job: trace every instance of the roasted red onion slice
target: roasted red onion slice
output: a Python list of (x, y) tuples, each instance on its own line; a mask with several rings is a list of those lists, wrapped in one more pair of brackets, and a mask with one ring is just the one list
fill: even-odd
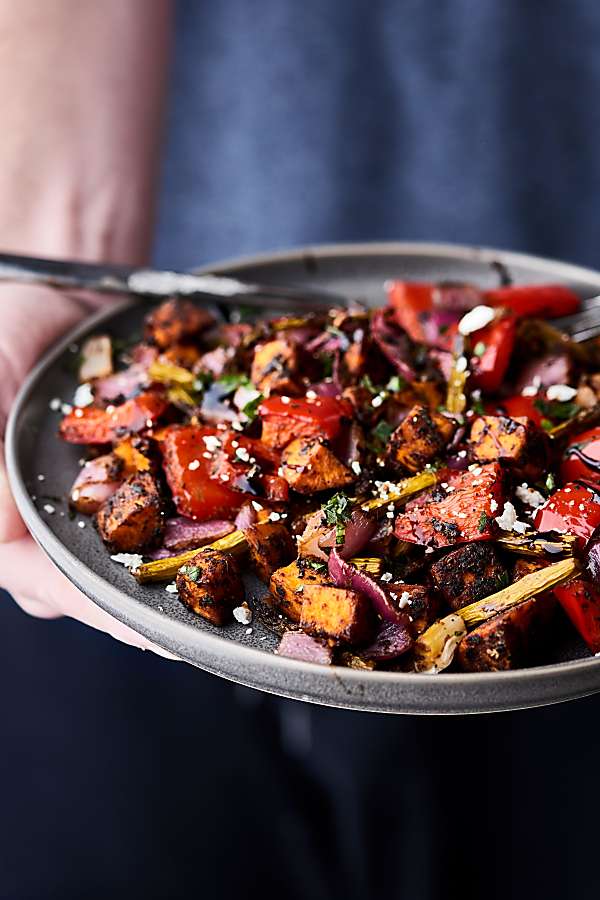
[(406, 624), (391, 622), (386, 622), (381, 628), (373, 643), (360, 651), (360, 656), (369, 659), (382, 662), (395, 659), (410, 649), (413, 643), (413, 638)]
[(585, 569), (586, 573), (596, 586), (600, 587), (600, 535), (595, 534), (588, 545), (586, 553), (586, 562)]
[(169, 551), (176, 551), (194, 548), (213, 541), (225, 536), (236, 529), (232, 522), (224, 520), (214, 520), (202, 522), (197, 522), (184, 516), (179, 516), (167, 520), (163, 544)]
[(357, 555), (369, 542), (378, 530), (379, 526), (375, 518), (360, 510), (354, 510), (350, 519), (345, 526), (344, 540), (342, 544), (336, 544), (336, 531), (334, 527), (320, 540), (320, 547), (330, 547), (335, 548), (340, 557), (345, 560)]
[(95, 381), (94, 386), (95, 400), (108, 403), (121, 399), (128, 399), (136, 395), (148, 381), (147, 371), (146, 367), (140, 364), (135, 363), (126, 369)]
[(330, 553), (328, 564), (329, 574), (336, 586), (352, 589), (369, 597), (375, 610), (384, 621), (408, 626), (409, 621), (407, 614), (396, 609), (386, 591), (373, 578), (363, 571), (358, 569), (341, 558), (335, 548)]
[(325, 665), (330, 665), (332, 661), (332, 651), (328, 646), (315, 638), (303, 632), (287, 631), (282, 637), (277, 650), (278, 655), (314, 663)]
[(113, 454), (107, 454), (88, 461), (81, 469), (71, 489), (70, 500), (72, 506), (83, 514), (90, 515), (98, 511), (105, 501), (111, 497), (120, 485), (122, 480), (121, 474), (122, 464)]
[(257, 513), (251, 502), (248, 502), (243, 504), (235, 519), (235, 528), (239, 530), (243, 530), (255, 524), (257, 520)]
[(371, 321), (371, 333), (374, 340), (381, 351), (402, 377), (409, 381), (414, 381), (416, 377), (411, 358), (411, 342), (406, 332), (395, 321), (393, 308), (376, 310)]

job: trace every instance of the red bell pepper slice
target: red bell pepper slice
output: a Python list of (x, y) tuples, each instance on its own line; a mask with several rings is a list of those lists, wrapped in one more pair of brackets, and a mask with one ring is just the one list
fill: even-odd
[(208, 459), (202, 455), (208, 451), (204, 437), (220, 437), (219, 432), (209, 427), (191, 426), (172, 426), (164, 433), (161, 445), (167, 481), (172, 492), (175, 505), (178, 513), (200, 521), (218, 518), (231, 518), (248, 498), (247, 494), (229, 487), (227, 483), (211, 477), (212, 457)]
[(579, 296), (563, 285), (544, 284), (546, 285), (520, 285), (505, 287), (484, 292), (483, 302), (490, 306), (507, 308), (518, 318), (534, 317), (543, 318), (550, 318), (569, 315), (578, 311), (581, 304)]
[(388, 301), (394, 307), (396, 320), (399, 325), (404, 328), (412, 339), (419, 342), (425, 341), (425, 332), (423, 326), (424, 314), (431, 312), (433, 305), (433, 293), (436, 286), (432, 283), (428, 283), (393, 281), (388, 285)]
[(394, 533), (397, 538), (408, 542), (437, 548), (477, 540), (489, 540), (495, 536), (494, 515), (499, 515), (503, 507), (503, 477), (501, 467), (496, 463), (480, 466), (452, 478), (451, 491), (439, 500), (431, 499), (426, 504), (416, 502), (396, 519)]
[(600, 523), (600, 495), (594, 489), (593, 485), (588, 486), (579, 482), (570, 482), (552, 494), (544, 506), (538, 509), (534, 517), (534, 527), (541, 532), (555, 531), (575, 535), (579, 540), (580, 547), (586, 544)]
[(516, 320), (511, 316), (507, 316), (471, 334), (471, 347), (476, 350), (478, 343), (484, 347), (481, 355), (473, 355), (470, 362), (471, 377), (470, 382), (471, 387), (490, 393), (497, 391), (501, 386), (509, 364), (515, 340)]
[(263, 424), (262, 443), (271, 448), (282, 449), (293, 439), (311, 437), (320, 435), (329, 440), (335, 439), (340, 433), (345, 422), (353, 417), (353, 406), (346, 400), (328, 397), (318, 397), (313, 400), (298, 398), (286, 398), (279, 396), (273, 396), (263, 401), (257, 410)]
[(553, 592), (576, 629), (590, 650), (594, 653), (600, 652), (600, 591), (593, 584), (580, 578), (554, 588)]
[(583, 479), (595, 482), (600, 482), (600, 427), (595, 427), (576, 436), (565, 450), (560, 470), (561, 479), (566, 482), (578, 479)]
[(526, 417), (534, 421), (536, 425), (540, 426), (543, 417), (541, 412), (536, 405), (536, 397), (531, 397), (519, 395), (515, 395), (503, 399), (496, 404), (497, 408), (502, 411), (511, 418)]
[(105, 409), (92, 406), (78, 407), (64, 417), (60, 425), (59, 434), (65, 441), (75, 444), (106, 444), (120, 439), (128, 434), (137, 433), (153, 426), (166, 410), (169, 404), (164, 395), (156, 392), (146, 392), (138, 395), (117, 406), (109, 406)]

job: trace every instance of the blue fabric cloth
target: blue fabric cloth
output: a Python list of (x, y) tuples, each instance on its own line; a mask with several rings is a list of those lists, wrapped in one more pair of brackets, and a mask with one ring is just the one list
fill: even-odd
[(592, 0), (526, 2), (515, 0), (439, 0), (435, 4), (414, 0), (304, 0), (301, 4), (285, 0), (182, 2), (178, 5), (178, 27), (157, 247), (159, 262), (185, 265), (303, 243), (376, 239), (447, 240), (509, 247), (599, 265), (597, 246), (600, 114), (596, 100), (600, 81), (600, 6)]

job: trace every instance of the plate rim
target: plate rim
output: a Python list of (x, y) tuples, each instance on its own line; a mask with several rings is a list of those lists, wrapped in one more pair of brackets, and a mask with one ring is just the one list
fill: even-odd
[[(56, 537), (39, 513), (26, 488), (18, 460), (18, 431), (20, 415), (42, 374), (79, 338), (105, 321), (136, 304), (136, 300), (125, 300), (98, 311), (84, 319), (47, 350), (28, 374), (15, 397), (7, 422), (5, 438), (5, 452), (8, 480), (18, 509), (34, 539), (56, 566), (94, 602), (118, 620), (132, 627), (132, 619), (140, 623), (139, 632), (167, 650), (187, 642), (191, 631), (213, 658), (232, 655), (239, 657), (246, 667), (270, 666), (281, 671), (311, 678), (317, 668), (314, 664), (278, 656), (171, 618), (131, 597), (92, 570)], [(373, 256), (431, 255), (484, 263), (500, 260), (508, 264), (542, 266), (565, 278), (572, 277), (600, 284), (600, 272), (573, 264), (508, 250), (447, 243), (401, 242), (374, 242), (313, 245), (223, 260), (195, 269), (206, 272), (235, 271), (249, 266), (291, 261), (297, 262), (308, 256), (319, 258), (360, 255)], [(592, 657), (497, 673), (446, 673), (442, 676), (444, 693), (483, 686), (503, 685), (507, 688), (534, 679), (542, 688), (561, 675), (588, 675), (600, 668), (600, 658)], [(421, 673), (378, 671), (365, 672), (343, 667), (318, 667), (325, 679), (347, 682), (349, 687), (381, 685), (426, 694), (440, 682)], [(268, 692), (332, 706), (346, 706), (345, 704), (294, 692), (286, 694), (285, 687), (274, 689), (255, 684), (201, 663), (184, 660), (226, 678)], [(493, 705), (471, 710), (445, 701), (433, 713), (476, 712), (493, 711)], [(535, 706), (591, 694), (600, 689), (600, 682), (598, 688), (575, 688), (554, 700), (540, 700)], [(156, 636), (164, 631), (165, 621), (173, 637), (167, 641)], [(385, 709), (380, 711), (413, 713), (420, 711), (406, 708), (401, 710)], [(499, 704), (495, 709), (504, 710), (521, 707)], [(361, 708), (350, 701), (347, 706), (353, 709)], [(60, 561), (68, 563), (69, 571)]]

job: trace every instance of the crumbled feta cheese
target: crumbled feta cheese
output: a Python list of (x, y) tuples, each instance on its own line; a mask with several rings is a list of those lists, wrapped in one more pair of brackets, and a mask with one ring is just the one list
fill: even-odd
[(37, 478), (38, 480), (38, 481), (42, 482), (45, 480), (45, 476), (42, 474), (38, 474)]
[(380, 394), (379, 394), (372, 398), (371, 404), (373, 408), (378, 408), (382, 405), (384, 397)]
[(93, 403), (94, 399), (93, 389), (89, 382), (81, 383), (76, 390), (73, 399), (73, 405), (79, 407), (86, 407)]
[(48, 514), (54, 514), (55, 510), (55, 507), (51, 504), (48, 503), (43, 506), (43, 510)]
[(316, 400), (317, 396), (316, 392), (314, 390), (310, 389), (308, 391), (307, 389), (305, 396), (307, 400), (311, 401)]
[(72, 405), (67, 403), (62, 403), (60, 408), (63, 415), (67, 415), (71, 413), (73, 409)]
[(288, 396), (282, 395), (280, 398), (282, 404), (287, 405), (290, 403), (290, 397)]
[(50, 410), (55, 412), (60, 410), (62, 403), (62, 401), (58, 398), (54, 398), (50, 400), (49, 405)]
[(85, 522), (80, 520), (77, 524), (80, 529), (84, 529), (86, 527), (86, 523)]
[(402, 609), (409, 605), (411, 597), (410, 593), (408, 591), (404, 591), (401, 595), (398, 604), (400, 609)]
[(120, 553), (120, 554), (111, 555), (111, 560), (123, 565), (131, 571), (133, 571), (141, 566), (143, 562), (143, 556), (139, 554)]
[(222, 446), (221, 441), (214, 435), (209, 435), (202, 438), (207, 450), (211, 452), (214, 452)]
[(515, 491), (516, 497), (523, 503), (533, 508), (537, 508), (545, 503), (545, 499), (541, 493), (524, 484), (517, 487)]
[(577, 393), (576, 389), (567, 385), (561, 384), (556, 384), (549, 386), (546, 392), (546, 396), (549, 401), (567, 402), (573, 399)]
[(178, 592), (177, 586), (176, 586), (175, 582), (171, 582), (173, 583), (166, 584), (165, 591), (172, 594), (177, 594)]
[(493, 308), (486, 305), (477, 305), (466, 313), (461, 319), (458, 325), (458, 330), (461, 335), (466, 336), (485, 327), (492, 322), (496, 314)]
[(212, 455), (209, 451), (205, 451), (202, 453), (202, 457), (209, 460), (212, 459)]
[(518, 533), (524, 533), (527, 529), (527, 524), (518, 520), (517, 517), (515, 507), (510, 501), (505, 501), (504, 508), (502, 514), (499, 516), (495, 517), (495, 521), (502, 530), (507, 531), (514, 531)]
[(253, 616), (252, 611), (247, 605), (242, 605), (233, 609), (233, 615), (237, 622), (244, 625), (249, 625), (252, 620)]
[(200, 466), (200, 462), (198, 459), (193, 459), (188, 465), (188, 470), (193, 471), (197, 470)]
[(253, 629), (252, 627), (250, 627), (245, 630), (246, 635), (249, 635), (253, 633)]
[(498, 508), (498, 504), (495, 498), (492, 498), (490, 502), (490, 508), (491, 512), (495, 512)]
[(467, 368), (467, 360), (465, 356), (460, 356), (456, 361), (454, 368), (456, 372), (461, 373), (465, 372)]
[(258, 501), (252, 500), (251, 503), (256, 512), (262, 511), (263, 507)]
[(250, 458), (249, 453), (247, 449), (243, 447), (238, 447), (235, 454), (236, 458), (244, 462), (249, 462)]
[(361, 467), (360, 463), (356, 460), (351, 461), (351, 468), (354, 473), (358, 476), (361, 474)]
[(269, 521), (274, 522), (280, 521), (281, 517), (280, 513), (273, 511), (269, 514)]
[(391, 572), (386, 572), (381, 575), (381, 580), (387, 583), (391, 581), (393, 576)]

